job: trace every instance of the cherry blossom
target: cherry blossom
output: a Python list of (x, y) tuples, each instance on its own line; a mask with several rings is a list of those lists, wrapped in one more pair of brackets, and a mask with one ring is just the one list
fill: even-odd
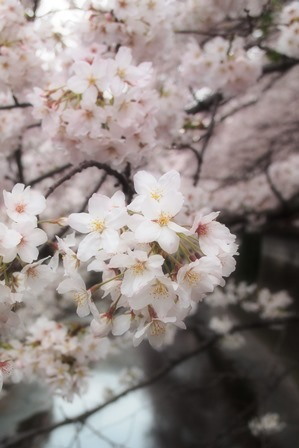
[(46, 201), (44, 197), (38, 192), (31, 190), (30, 186), (25, 188), (25, 184), (16, 184), (11, 192), (4, 191), (3, 193), (6, 210), (8, 215), (13, 221), (18, 222), (30, 221), (36, 224), (36, 215), (37, 215), (43, 212), (46, 206)]
[(91, 327), (95, 335), (102, 337), (107, 335), (111, 331), (114, 336), (120, 336), (129, 330), (131, 323), (131, 314), (125, 314), (113, 317), (109, 312), (98, 316), (97, 318), (93, 319), (91, 323)]
[(281, 13), (279, 23), (281, 23), (280, 30), (280, 35), (276, 44), (277, 50), (286, 55), (294, 58), (298, 58), (299, 54), (299, 28), (298, 24), (299, 14), (299, 1), (294, 1), (284, 7)]
[(178, 283), (181, 295), (186, 301), (190, 298), (196, 302), (202, 300), (208, 292), (212, 292), (216, 286), (222, 283), (221, 278), (221, 265), (218, 258), (205, 256), (196, 261), (182, 267), (178, 273)]
[(152, 346), (156, 348), (161, 347), (164, 341), (167, 336), (167, 332), (170, 326), (174, 325), (180, 328), (185, 328), (185, 324), (179, 321), (177, 321), (176, 317), (170, 317), (158, 318), (154, 317), (151, 321), (144, 326), (135, 333), (134, 341), (134, 345), (138, 346), (145, 336), (147, 336)]
[(183, 200), (177, 200), (176, 198), (166, 197), (157, 202), (153, 203), (149, 207), (143, 206), (143, 213), (144, 219), (136, 219), (133, 227), (131, 223), (131, 228), (134, 229), (136, 240), (141, 243), (149, 243), (155, 241), (157, 241), (161, 248), (170, 254), (174, 253), (178, 250), (180, 239), (177, 233), (188, 234), (188, 230), (177, 224), (172, 220), (180, 211), (183, 204)]
[(160, 255), (149, 255), (145, 251), (137, 250), (130, 253), (113, 256), (110, 262), (109, 267), (116, 267), (125, 268), (124, 275), (121, 286), (121, 293), (127, 296), (131, 297), (144, 286), (157, 276), (162, 274), (161, 267), (164, 261), (163, 257)]
[(5, 224), (1, 223), (0, 224), (0, 255), (4, 258), (2, 259), (6, 259), (6, 254), (10, 252), (11, 250), (15, 250), (19, 243), (20, 243), (22, 236), (20, 233), (13, 229), (9, 229)]
[[(229, 333), (233, 322), (223, 309), (238, 305), (246, 313), (257, 313), (262, 320), (290, 316), (291, 297), (285, 292), (274, 293), (254, 286), (228, 284), (226, 290), (221, 289), (235, 268), (238, 249), (236, 238), (222, 222), (229, 222), (231, 214), (259, 225), (259, 216), (266, 223), (264, 211), (285, 209), (284, 202), (298, 193), (298, 156), (292, 153), (285, 158), (274, 151), (268, 172), (255, 173), (255, 167), (246, 175), (237, 172), (238, 160), (247, 156), (247, 152), (225, 154), (226, 140), (220, 134), (229, 122), (232, 111), (259, 100), (260, 92), (268, 92), (267, 73), (278, 65), (278, 71), (295, 64), (299, 54), (298, 27), (299, 1), (274, 7), (265, 0), (189, 0), (183, 1), (113, 0), (106, 2), (91, 0), (76, 2), (76, 14), (66, 10), (60, 19), (54, 10), (42, 14), (42, 1), (33, 18), (31, 1), (5, 0), (0, 3), (0, 144), (0, 182), (4, 200), (0, 213), (0, 327), (1, 339), (0, 382), (43, 380), (52, 391), (70, 399), (84, 389), (91, 365), (108, 355), (112, 335), (114, 348), (118, 344), (138, 345), (144, 339), (158, 349), (172, 342), (176, 331), (184, 328), (187, 317), (206, 306), (222, 310), (209, 320), (210, 329), (223, 336), (222, 349), (239, 348), (247, 340)], [(13, 375), (4, 375), (5, 363), (14, 365)], [(210, 152), (209, 141), (216, 137), (219, 129), (219, 141)], [(239, 177), (239, 182), (225, 185), (225, 180)], [(245, 121), (240, 128), (245, 131), (251, 124)]]
[(205, 255), (218, 255), (220, 251), (225, 252), (229, 252), (232, 243), (234, 243), (236, 239), (234, 235), (230, 234), (229, 229), (220, 223), (214, 220), (219, 216), (219, 212), (214, 212), (207, 215), (203, 215), (199, 212), (196, 216), (191, 231), (197, 234), (199, 242), (200, 248)]
[(77, 306), (77, 313), (79, 317), (84, 317), (90, 314), (91, 300), (91, 292), (87, 290), (84, 281), (79, 275), (73, 276), (65, 279), (58, 286), (57, 290), (60, 294), (71, 293), (74, 300)]
[(107, 89), (109, 84), (108, 81), (108, 73), (106, 73), (108, 68), (104, 61), (95, 59), (92, 64), (90, 64), (84, 61), (79, 61), (74, 63), (73, 68), (75, 75), (69, 79), (67, 83), (67, 87), (73, 92), (79, 94), (83, 94), (83, 99), (84, 103), (89, 104), (89, 103), (94, 104), (97, 99), (98, 93)]
[(123, 206), (115, 206), (114, 199), (118, 200), (118, 194), (116, 198), (112, 197), (111, 200), (106, 196), (95, 193), (89, 201), (88, 208), (89, 213), (70, 214), (69, 219), (69, 223), (72, 228), (82, 233), (89, 233), (81, 242), (78, 251), (78, 258), (83, 261), (87, 261), (92, 256), (100, 249), (103, 249), (108, 252), (112, 253), (116, 251), (119, 240), (119, 235), (118, 230), (126, 224), (127, 214)]
[(47, 234), (43, 230), (38, 228), (30, 221), (25, 221), (23, 222), (13, 223), (12, 228), (18, 232), (21, 236), (20, 242), (15, 248), (9, 249), (3, 258), (5, 262), (11, 262), (18, 254), (22, 261), (27, 263), (31, 263), (38, 258), (39, 252), (37, 247), (47, 242)]
[(180, 176), (177, 171), (173, 170), (161, 176), (158, 180), (151, 174), (144, 171), (140, 171), (134, 175), (134, 187), (137, 193), (137, 195), (131, 203), (128, 208), (136, 212), (143, 211), (143, 207), (148, 205), (150, 207), (155, 202), (160, 202), (160, 200), (166, 197), (170, 197), (175, 202), (183, 202), (183, 196), (178, 190), (180, 187)]
[(129, 304), (133, 310), (139, 310), (149, 305), (153, 307), (156, 312), (158, 316), (165, 316), (170, 310), (173, 306), (176, 296), (177, 285), (168, 278), (164, 276), (160, 277), (157, 277), (132, 297), (128, 299)]

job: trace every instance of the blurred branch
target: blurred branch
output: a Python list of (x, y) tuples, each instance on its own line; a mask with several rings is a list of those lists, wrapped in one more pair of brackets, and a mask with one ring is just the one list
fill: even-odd
[(18, 172), (18, 182), (23, 183), (25, 183), (24, 174), (24, 170), (22, 162), (22, 150), (20, 146), (15, 152), (15, 158), (17, 166)]
[(40, 3), (40, 0), (33, 0), (33, 6), (32, 11), (33, 9), (33, 14), (34, 18), (36, 17), (36, 13)]
[(16, 103), (18, 104), (8, 105), (0, 106), (0, 111), (5, 110), (10, 110), (18, 108), (25, 108), (32, 107), (32, 104), (30, 103)]
[(287, 207), (280, 207), (275, 209), (271, 209), (260, 212), (251, 211), (247, 212), (242, 212), (239, 216), (235, 213), (231, 213), (226, 210), (222, 211), (222, 217), (221, 221), (225, 224), (231, 227), (234, 226), (238, 226), (244, 228), (249, 221), (253, 218), (257, 218), (264, 217), (265, 222), (261, 228), (267, 228), (271, 224), (279, 223), (283, 220), (293, 220), (299, 216), (299, 192), (297, 192), (289, 199), (284, 201), (288, 202), (287, 203)]
[(186, 114), (193, 115), (199, 112), (209, 111), (214, 105), (216, 101), (218, 105), (223, 100), (223, 96), (221, 93), (217, 92), (200, 101), (198, 101), (196, 105), (186, 110)]
[(205, 154), (208, 147), (209, 142), (212, 136), (215, 126), (215, 120), (219, 104), (221, 100), (221, 97), (217, 96), (214, 99), (211, 112), (211, 119), (206, 133), (203, 137), (203, 143), (200, 154), (200, 160), (198, 160), (198, 163), (196, 172), (195, 172), (193, 185), (196, 186), (200, 178), (203, 163)]
[(46, 426), (27, 431), (2, 441), (1, 442), (0, 448), (8, 448), (29, 440), (38, 435), (49, 433), (63, 426), (73, 424), (85, 422), (90, 416), (103, 410), (111, 404), (116, 402), (122, 398), (135, 391), (151, 386), (166, 376), (177, 367), (196, 356), (200, 355), (216, 345), (220, 341), (228, 335), (254, 330), (265, 329), (280, 326), (278, 325), (299, 324), (299, 316), (294, 315), (285, 317), (262, 321), (260, 320), (241, 325), (235, 325), (224, 335), (217, 334), (210, 337), (195, 349), (177, 359), (171, 360), (150, 377), (129, 388), (114, 396), (106, 402), (96, 406), (85, 412), (71, 418), (67, 418), (62, 421)]
[(34, 123), (26, 127), (26, 130), (32, 129), (34, 128), (41, 127), (41, 122), (36, 122), (38, 123)]
[(62, 165), (62, 166), (52, 170), (32, 180), (27, 182), (28, 185), (32, 186), (37, 184), (48, 178), (60, 173), (64, 171), (72, 166), (69, 162), (68, 164)]
[(99, 190), (106, 180), (108, 175), (106, 174), (108, 173), (104, 173), (89, 196), (86, 199), (82, 205), (80, 210), (79, 213), (80, 213), (84, 212), (88, 204), (89, 200), (93, 195), (94, 194)]
[(45, 196), (46, 198), (50, 196), (55, 190), (65, 182), (71, 179), (75, 175), (91, 167), (95, 167), (106, 172), (110, 176), (114, 177), (118, 182), (121, 186), (123, 191), (126, 195), (130, 201), (134, 192), (131, 181), (126, 175), (115, 170), (109, 166), (109, 165), (92, 160), (89, 161), (84, 161), (78, 165), (80, 166), (75, 167), (68, 173), (51, 186), (48, 190)]
[[(201, 107), (211, 109), (211, 115), (210, 122), (207, 128), (205, 133), (201, 136), (198, 142), (203, 142), (200, 150), (196, 148), (190, 144), (184, 143), (178, 145), (174, 144), (170, 149), (180, 149), (178, 150), (188, 149), (192, 151), (195, 156), (197, 160), (197, 165), (195, 173), (193, 177), (193, 185), (196, 186), (200, 178), (205, 154), (208, 147), (209, 142), (211, 138), (215, 127), (216, 121), (215, 119), (219, 105), (222, 100), (222, 94), (214, 94), (216, 95), (211, 95), (208, 99), (202, 102), (198, 103), (199, 104), (192, 109), (194, 110), (201, 105)], [(191, 111), (191, 109), (188, 110)]]
[(104, 441), (110, 446), (113, 448), (126, 448), (128, 447), (124, 444), (116, 443), (114, 442), (98, 430), (96, 429), (91, 425), (85, 422), (85, 426), (94, 434), (99, 438)]
[(264, 66), (263, 69), (263, 75), (275, 72), (282, 72), (286, 71), (295, 66), (299, 64), (299, 60), (296, 59), (286, 58), (282, 61), (277, 63), (270, 63)]
[(273, 181), (270, 174), (270, 165), (266, 168), (265, 172), (266, 178), (271, 189), (274, 195), (280, 203), (284, 209), (288, 207), (287, 201), (284, 198), (280, 192), (276, 187), (276, 186)]

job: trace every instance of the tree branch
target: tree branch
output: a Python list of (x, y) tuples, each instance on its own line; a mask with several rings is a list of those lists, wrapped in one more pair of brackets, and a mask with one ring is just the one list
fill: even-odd
[(221, 98), (222, 97), (216, 96), (214, 99), (213, 105), (211, 113), (211, 118), (209, 126), (208, 126), (206, 134), (203, 137), (203, 143), (200, 154), (200, 159), (198, 159), (198, 163), (196, 172), (195, 172), (193, 185), (196, 186), (200, 178), (205, 153), (208, 147), (209, 142), (212, 136), (215, 126), (215, 121), (216, 115)]
[(271, 177), (269, 170), (270, 166), (268, 166), (265, 171), (266, 178), (271, 189), (274, 195), (280, 203), (283, 208), (288, 208), (288, 206), (287, 202), (284, 198), (280, 192), (276, 187)]
[(15, 157), (18, 170), (18, 182), (23, 183), (25, 183), (24, 174), (24, 170), (22, 162), (22, 150), (20, 146), (15, 152)]
[(277, 63), (270, 63), (264, 66), (263, 69), (263, 75), (275, 72), (282, 72), (286, 71), (295, 66), (299, 64), (299, 60), (295, 59), (286, 59), (281, 62)]
[(50, 196), (55, 190), (65, 182), (70, 179), (76, 174), (82, 172), (82, 171), (91, 167), (95, 167), (106, 172), (110, 176), (114, 177), (118, 182), (121, 186), (123, 191), (130, 201), (134, 192), (132, 184), (130, 180), (123, 174), (113, 169), (109, 165), (92, 160), (89, 161), (84, 161), (78, 165), (80, 166), (75, 167), (68, 173), (51, 186), (48, 190), (45, 196), (46, 198)]
[(223, 100), (223, 96), (221, 93), (217, 92), (200, 101), (198, 101), (196, 105), (188, 109), (186, 109), (186, 113), (190, 115), (193, 115), (200, 112), (209, 111), (214, 105), (216, 101), (219, 106), (219, 103)]
[(12, 105), (6, 105), (0, 106), (0, 111), (6, 110), (10, 110), (18, 108), (25, 108), (32, 107), (32, 104), (30, 103), (16, 103)]
[(27, 184), (31, 186), (35, 185), (48, 178), (60, 173), (64, 171), (72, 166), (72, 164), (68, 163), (69, 164), (62, 165), (62, 166), (52, 170), (32, 180), (27, 182)]

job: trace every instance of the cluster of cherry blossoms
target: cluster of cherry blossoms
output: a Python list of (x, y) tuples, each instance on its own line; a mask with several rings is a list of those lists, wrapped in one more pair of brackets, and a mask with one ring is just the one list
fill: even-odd
[[(235, 268), (236, 242), (229, 230), (217, 221), (218, 213), (204, 211), (193, 215), (207, 201), (214, 210), (225, 209), (237, 214), (251, 209), (264, 208), (273, 195), (264, 175), (210, 193), (213, 180), (208, 179), (206, 192), (202, 193), (186, 170), (183, 181), (190, 202), (185, 201), (180, 189), (180, 177), (177, 171), (171, 171), (157, 179), (144, 170), (134, 176), (136, 196), (128, 205), (121, 190), (109, 197), (95, 192), (88, 202), (88, 212), (69, 213), (79, 209), (82, 197), (87, 197), (93, 174), (83, 174), (69, 186), (63, 186), (66, 200), (56, 204), (60, 218), (50, 219), (55, 207), (48, 201), (47, 219), (38, 220), (46, 208), (45, 196), (19, 182), (11, 189), (7, 184), (42, 178), (43, 186), (52, 185), (51, 173), (65, 172), (61, 160), (65, 158), (73, 164), (83, 160), (94, 160), (118, 167), (120, 176), (128, 161), (135, 170), (141, 166), (158, 173), (162, 167), (183, 167), (166, 149), (173, 148), (184, 134), (187, 144), (199, 143), (215, 120), (196, 114), (197, 126), (186, 132), (186, 108), (191, 99), (200, 104), (199, 89), (220, 93), (226, 102), (234, 95), (243, 93), (260, 79), (268, 52), (255, 47), (267, 37), (258, 27), (266, 0), (185, 0), (113, 0), (108, 2), (89, 0), (79, 6), (79, 22), (64, 25), (75, 45), (69, 49), (65, 36), (56, 32), (52, 12), (33, 17), (19, 0), (0, 0), (0, 188), (6, 189), (0, 223), (0, 389), (4, 380), (21, 381), (42, 378), (57, 392), (69, 397), (84, 386), (91, 364), (105, 356), (108, 350), (108, 335), (121, 336), (137, 346), (144, 338), (157, 348), (172, 341), (177, 328), (185, 328), (185, 320), (205, 297), (208, 305), (222, 307), (232, 304), (239, 304), (244, 311), (257, 313), (264, 319), (288, 316), (291, 300), (284, 291), (273, 295), (265, 289), (257, 293), (249, 286), (229, 287), (224, 294), (219, 287)], [(294, 1), (283, 9), (273, 27), (279, 31), (278, 43), (272, 46), (283, 54), (295, 58), (299, 55), (299, 2)], [(288, 197), (298, 191), (297, 156), (292, 154), (287, 161), (273, 162), (269, 172)], [(211, 317), (209, 325), (214, 332), (224, 335), (223, 343), (237, 349), (244, 342), (240, 336), (228, 334), (234, 322), (228, 314)], [(49, 296), (53, 310), (66, 302), (70, 315), (76, 307), (81, 324), (76, 328), (64, 321), (66, 306), (61, 314), (46, 310)], [(72, 232), (63, 237), (47, 230), (52, 224), (71, 227)], [(251, 29), (246, 37), (238, 28), (244, 24)], [(204, 153), (190, 147), (203, 164)], [(114, 186), (104, 185), (108, 195)], [(77, 2), (66, 2), (71, 9)]]
[[(68, 396), (82, 386), (88, 373), (88, 364), (103, 357), (107, 351), (106, 337), (110, 332), (115, 336), (128, 333), (136, 346), (146, 337), (155, 348), (172, 341), (176, 327), (185, 328), (184, 319), (194, 311), (198, 303), (218, 285), (224, 285), (224, 277), (229, 276), (235, 267), (234, 255), (238, 252), (234, 237), (225, 226), (215, 221), (219, 213), (197, 214), (191, 227), (181, 226), (176, 220), (184, 221), (184, 198), (180, 190), (180, 174), (173, 170), (157, 179), (148, 172), (140, 171), (134, 177), (134, 184), (137, 194), (127, 206), (123, 192), (117, 191), (111, 198), (98, 193), (93, 194), (88, 203), (88, 213), (71, 213), (68, 218), (38, 221), (37, 216), (45, 210), (46, 200), (41, 194), (22, 184), (16, 184), (10, 192), (4, 191), (3, 221), (0, 226), (1, 287), (1, 349), (2, 377), (12, 362), (15, 369), (13, 376), (14, 381), (42, 376), (55, 390)], [(72, 297), (77, 307), (77, 314), (81, 319), (91, 315), (91, 327), (81, 327), (73, 333), (72, 328), (45, 317), (31, 321), (28, 328), (22, 328), (22, 310), (27, 305), (34, 306), (34, 300), (44, 300), (42, 294), (50, 285), (61, 294)], [(80, 234), (85, 234), (83, 239), (73, 232), (63, 238), (57, 236), (54, 255), (39, 259), (39, 247), (48, 241), (48, 237), (45, 231), (37, 226), (45, 222), (69, 226)], [(84, 355), (86, 347), (96, 345), (91, 356)], [(61, 257), (62, 268), (58, 265)]]
[(6, 0), (0, 3), (0, 65), (1, 69), (0, 74), (0, 91), (6, 92), (11, 89), (16, 94), (33, 85), (39, 85), (42, 73), (40, 60), (37, 54), (40, 44), (40, 40), (39, 35), (33, 32), (33, 24), (26, 20), (24, 8), (20, 2), (16, 0)]
[(258, 289), (256, 284), (249, 285), (243, 282), (238, 284), (229, 281), (224, 290), (218, 288), (207, 298), (205, 302), (209, 307), (214, 308), (224, 309), (230, 306), (240, 306), (245, 312), (258, 314), (261, 319), (272, 319), (290, 316), (292, 312), (289, 308), (294, 302), (287, 291), (283, 290), (275, 293), (266, 288)]
[(171, 44), (171, 35), (172, 23), (175, 16), (177, 5), (175, 0), (166, 0), (162, 2), (157, 0), (141, 0), (137, 2), (133, 0), (112, 0), (108, 2), (100, 2), (91, 0), (87, 0), (83, 6), (86, 11), (83, 29), (83, 41), (87, 43), (92, 40), (96, 42), (101, 42), (114, 47), (116, 42), (121, 45), (127, 46), (131, 47), (134, 55), (138, 60), (142, 60), (146, 57), (151, 60), (154, 57), (157, 50), (162, 53), (166, 46)]
[[(88, 205), (88, 213), (74, 213), (69, 216), (68, 223), (74, 230), (85, 235), (78, 247), (77, 254), (72, 248), (74, 242), (68, 243), (63, 240), (59, 240), (58, 246), (64, 257), (65, 270), (67, 278), (60, 283), (57, 290), (62, 294), (71, 293), (77, 305), (77, 314), (82, 317), (92, 314), (92, 327), (99, 336), (106, 336), (110, 331), (115, 335), (121, 335), (128, 331), (132, 333), (134, 345), (138, 345), (146, 336), (152, 345), (159, 347), (172, 336), (174, 327), (185, 328), (184, 319), (200, 301), (218, 285), (224, 285), (223, 277), (229, 276), (235, 267), (234, 255), (238, 252), (235, 238), (225, 226), (215, 221), (219, 213), (212, 213), (205, 216), (197, 215), (191, 228), (187, 228), (178, 224), (176, 216), (182, 211), (184, 200), (183, 195), (179, 192), (180, 176), (176, 171), (170, 171), (157, 180), (149, 173), (142, 171), (134, 175), (134, 184), (137, 195), (129, 205), (125, 206), (125, 198), (122, 192), (117, 192), (110, 198), (97, 193), (92, 196)], [(87, 263), (87, 271), (102, 272), (102, 281), (87, 289), (80, 273), (83, 263)], [(104, 312), (99, 312), (92, 297), (100, 288), (103, 298), (110, 295), (110, 305)]]
[(4, 373), (12, 382), (26, 382), (39, 381), (44, 383), (56, 394), (60, 395), (69, 400), (77, 393), (82, 392), (86, 386), (90, 371), (90, 365), (99, 361), (107, 355), (109, 348), (109, 342), (107, 338), (103, 338), (99, 342), (89, 327), (84, 327), (77, 324), (66, 324), (40, 317), (28, 328), (25, 337), (22, 341), (12, 338), (5, 346), (5, 356), (7, 360), (4, 367), (12, 370)]
[[(243, 347), (246, 342), (244, 336), (238, 333), (230, 333), (232, 329), (239, 321), (236, 317), (236, 310), (252, 314), (256, 314), (261, 320), (267, 320), (291, 317), (295, 313), (290, 308), (294, 301), (286, 290), (282, 290), (275, 293), (266, 288), (259, 289), (256, 284), (249, 285), (244, 282), (236, 283), (230, 280), (224, 289), (220, 288), (216, 288), (214, 292), (206, 298), (205, 303), (210, 309), (211, 314), (209, 324), (209, 328), (214, 332), (223, 336), (221, 341), (221, 345), (224, 349), (233, 350)], [(280, 329), (279, 325), (272, 328)]]
[(280, 35), (277, 42), (277, 48), (281, 53), (286, 55), (292, 58), (299, 58), (299, 1), (294, 1), (289, 4), (283, 8), (279, 18), (280, 30)]
[(0, 221), (0, 257), (1, 261), (0, 272), (1, 277), (0, 288), (1, 292), (0, 307), (1, 311), (0, 316), (0, 335), (5, 334), (10, 332), (12, 328), (16, 328), (19, 324), (19, 319), (15, 310), (20, 302), (22, 302), (25, 294), (29, 291), (33, 294), (39, 292), (47, 285), (43, 283), (43, 278), (51, 277), (52, 271), (52, 265), (43, 265), (43, 260), (36, 261), (39, 255), (38, 247), (47, 241), (47, 234), (41, 229), (37, 227), (37, 215), (45, 209), (46, 203), (45, 199), (40, 193), (33, 191), (28, 187), (25, 188), (23, 184), (16, 184), (11, 192), (4, 191), (5, 215), (2, 223)]
[(224, 92), (227, 95), (239, 94), (255, 83), (262, 73), (262, 52), (255, 48), (247, 51), (244, 48), (244, 42), (242, 38), (236, 38), (232, 41), (220, 37), (216, 37), (207, 42), (202, 49), (196, 40), (191, 40), (187, 45), (180, 69), (183, 76), (187, 78), (192, 85), (198, 88), (207, 87), (213, 90)]
[(266, 436), (276, 434), (280, 432), (285, 429), (286, 423), (282, 420), (280, 415), (276, 413), (271, 413), (269, 412), (261, 416), (253, 418), (249, 423), (249, 428), (252, 434), (257, 437), (261, 435)]
[(187, 0), (181, 3), (181, 18), (186, 28), (204, 30), (212, 28), (224, 21), (230, 19), (234, 19), (246, 16), (246, 13), (253, 17), (260, 15), (264, 6), (267, 2), (267, 0), (211, 0), (207, 2), (204, 0)]
[(150, 63), (143, 63), (137, 66), (133, 62), (130, 48), (121, 47), (115, 55), (110, 57), (106, 54), (97, 55), (86, 60), (78, 60), (71, 66), (70, 71), (72, 75), (68, 79), (53, 83), (43, 90), (36, 88), (34, 93), (29, 96), (33, 106), (33, 114), (35, 118), (42, 119), (42, 128), (60, 147), (68, 149), (72, 158), (94, 158), (101, 161), (109, 160), (116, 165), (121, 163), (125, 160), (137, 164), (146, 152), (155, 146), (155, 92), (151, 89), (152, 75), (152, 68)]

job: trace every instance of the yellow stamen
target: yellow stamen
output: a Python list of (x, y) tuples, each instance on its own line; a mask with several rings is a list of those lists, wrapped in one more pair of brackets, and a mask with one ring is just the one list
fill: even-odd
[(166, 298), (168, 295), (168, 289), (164, 284), (159, 281), (157, 281), (154, 286), (153, 286), (151, 295), (154, 295), (159, 297), (160, 298)]
[(152, 191), (151, 194), (151, 198), (155, 199), (156, 200), (160, 200), (162, 198), (162, 194), (161, 191), (157, 190), (156, 191)]
[(74, 299), (75, 303), (79, 306), (84, 304), (86, 300), (86, 293), (82, 291), (83, 292), (76, 292), (74, 295)]
[(118, 68), (117, 73), (117, 74), (121, 79), (125, 79), (126, 75), (126, 73), (125, 69)]
[(187, 271), (187, 272), (184, 277), (184, 281), (190, 285), (188, 286), (193, 286), (197, 284), (200, 278), (200, 274), (192, 270)]
[(106, 229), (104, 221), (97, 220), (93, 220), (90, 225), (91, 230), (97, 232), (101, 233)]
[(135, 275), (140, 275), (144, 273), (142, 272), (144, 272), (146, 268), (145, 267), (145, 262), (142, 262), (138, 261), (132, 268), (133, 271)]
[(171, 218), (168, 214), (162, 213), (159, 218), (158, 220), (158, 224), (161, 226), (167, 226)]
[(150, 327), (150, 332), (152, 336), (157, 336), (165, 333), (165, 326), (161, 321), (157, 320), (153, 320)]

